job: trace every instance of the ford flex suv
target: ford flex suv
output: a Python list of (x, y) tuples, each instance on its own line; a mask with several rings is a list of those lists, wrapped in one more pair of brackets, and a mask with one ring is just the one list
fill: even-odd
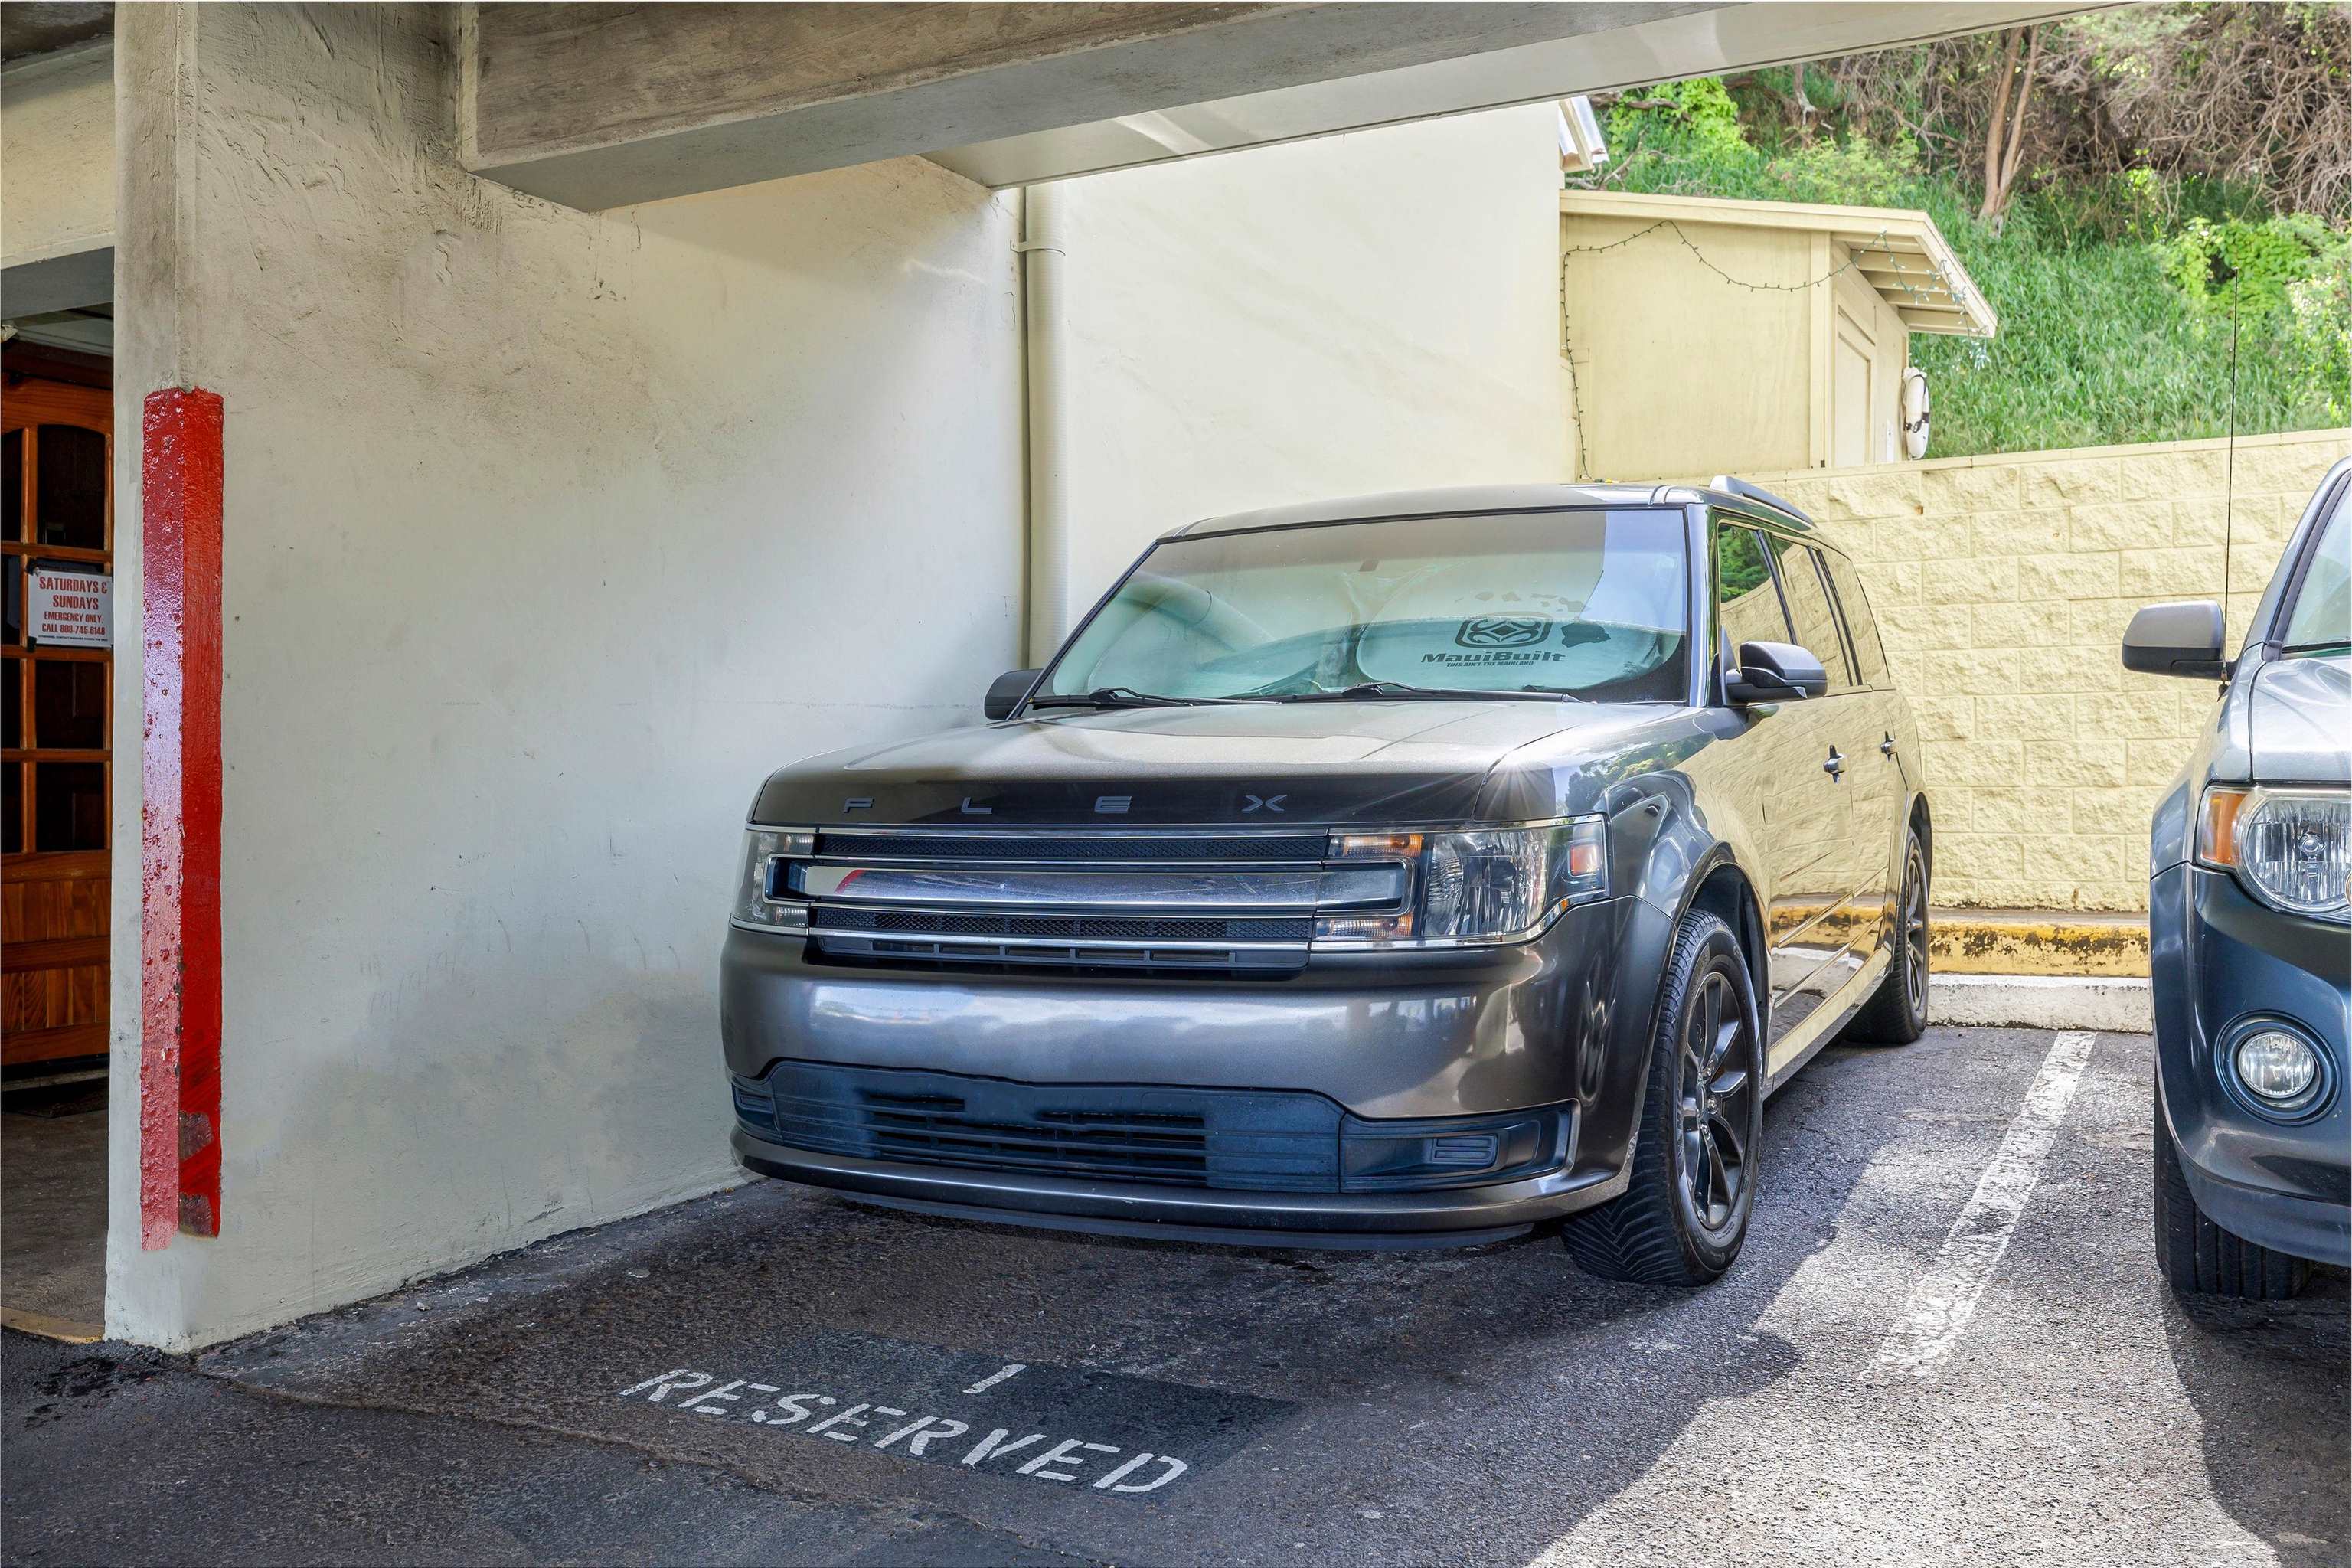
[(722, 1037), (744, 1167), (909, 1209), (1047, 1226), (1284, 1246), (1465, 1244), (1556, 1227), (1584, 1266), (1610, 1277), (1702, 1284), (1731, 1264), (1760, 1187), (1764, 1100), (1839, 1031), (1902, 1043), (1925, 1028), (1931, 839), (1911, 716), (1895, 690), (1854, 568), (1786, 503), (1727, 479), (1710, 488), (1537, 486), (1414, 493), (1259, 511), (1192, 525), (1160, 539), (1087, 616), (1046, 667), (1000, 679), (979, 725), (783, 767), (758, 791), (722, 969)]
[(2352, 1007), (2352, 458), (2328, 474), (2294, 533), (2234, 660), (2225, 660), (2223, 609), (2210, 601), (2150, 606), (2135, 616), (2123, 647), (2127, 668), (2220, 682), (2220, 693), (2202, 739), (2155, 812), (2151, 838), (2150, 925), (2156, 1055), (2154, 1210), (2159, 1267), (2179, 1290), (2254, 1298), (2287, 1297), (2302, 1286), (2312, 1260), (2352, 1264), (2352, 1107), (2347, 1107), (2347, 1015)]

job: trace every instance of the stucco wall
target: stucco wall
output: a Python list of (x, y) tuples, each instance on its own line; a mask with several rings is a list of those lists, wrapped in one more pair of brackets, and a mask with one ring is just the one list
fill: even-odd
[(1207, 515), (1318, 498), (1446, 484), (1567, 479), (1573, 438), (1557, 331), (1558, 150), (1549, 105), (1405, 125), (1085, 179), (1057, 186), (1067, 210), (1072, 597), (1080, 614), (1160, 531)]
[[(1014, 661), (1022, 552), (1017, 299), (1012, 203), (912, 159), (591, 216), (465, 176), (455, 164), (444, 8), (218, 6), (122, 7), (125, 221), (120, 245), (122, 604), (137, 605), (137, 405), (144, 391), (177, 381), (217, 391), (226, 402), (224, 1230), (138, 1250), (135, 1096), (115, 1097), (109, 1329), (183, 1344), (299, 1315), (557, 1231), (636, 1211), (729, 1179), (714, 975), (746, 805), (769, 767), (824, 748), (975, 719), (981, 679)], [(115, 1081), (137, 1081), (140, 660), (134, 634), (118, 661)]]
[(2227, 443), (2205, 441), (1945, 459), (1906, 466), (1751, 476), (1818, 518), (1861, 566), (1895, 673), (1917, 713), (1937, 828), (1937, 901), (1990, 908), (2137, 910), (2146, 908), (2147, 831), (2153, 805), (2190, 750), (2215, 701), (2210, 685), (2125, 672), (2119, 643), (2133, 611), (2149, 602), (2221, 595), (2225, 521), (2231, 521), (2231, 631), (2234, 647), (2312, 491), (2329, 465), (2352, 451), (2352, 429), (2244, 437), (2237, 442), (2232, 509), (2226, 518)]
[(26, 62), (0, 76), (0, 267), (108, 245), (114, 221), (113, 63), (110, 52), (103, 47)]

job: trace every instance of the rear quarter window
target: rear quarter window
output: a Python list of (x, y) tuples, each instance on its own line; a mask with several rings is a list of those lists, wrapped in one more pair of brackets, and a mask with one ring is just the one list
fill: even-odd
[(1822, 663), (1832, 690), (1852, 689), (1856, 684), (1848, 667), (1834, 610), (1814, 551), (1803, 543), (1776, 536), (1767, 536), (1776, 559), (1796, 641)]
[(1861, 685), (1883, 689), (1889, 681), (1884, 650), (1860, 576), (1853, 565), (1843, 555), (1825, 550), (1823, 555), (1860, 668)]

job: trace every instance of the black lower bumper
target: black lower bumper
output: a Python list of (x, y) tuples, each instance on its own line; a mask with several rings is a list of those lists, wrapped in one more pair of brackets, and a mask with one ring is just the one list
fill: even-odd
[(747, 1171), (931, 1212), (1063, 1228), (1268, 1245), (1470, 1245), (1522, 1232), (1622, 1191), (1614, 1172), (1576, 1169), (1573, 1107), (1460, 1117), (1384, 1121), (1353, 1117), (1319, 1095), (1143, 1085), (1034, 1085), (949, 1074), (782, 1061), (758, 1079), (735, 1079), (735, 1153)]
[[(2346, 1020), (2352, 1008), (2352, 949), (2341, 927), (2281, 913), (2255, 902), (2227, 874), (2175, 865), (2152, 878), (2150, 926), (2157, 1066), (2160, 1103), (2192, 1194), (2210, 1219), (2245, 1240), (2315, 1261), (2352, 1265), (2352, 1089)], [(2318, 1048), (2325, 1068), (2320, 1098), (2293, 1119), (2264, 1116), (2233, 1088), (2228, 1047), (2247, 1027), (2279, 1025), (2299, 1033)]]

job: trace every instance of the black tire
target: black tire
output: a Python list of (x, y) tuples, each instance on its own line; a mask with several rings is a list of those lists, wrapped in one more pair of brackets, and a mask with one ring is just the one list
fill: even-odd
[(1927, 1026), (1927, 1001), (1930, 980), (1930, 936), (1928, 920), (1928, 875), (1924, 849), (1915, 829), (1906, 833), (1903, 877), (1896, 901), (1894, 959), (1874, 993), (1846, 1027), (1845, 1038), (1861, 1044), (1907, 1045), (1921, 1037)]
[(2309, 1265), (2305, 1260), (2249, 1241), (2215, 1224), (2200, 1210), (2188, 1184), (2158, 1097), (2154, 1109), (2154, 1233), (2158, 1267), (2175, 1292), (2252, 1300), (2283, 1300), (2298, 1294), (2308, 1279)]
[(1690, 1288), (1709, 1283), (1729, 1268), (1744, 1242), (1759, 1171), (1765, 1082), (1757, 1005), (1744, 957), (1730, 929), (1714, 914), (1695, 910), (1682, 921), (1667, 971), (1627, 1188), (1618, 1198), (1569, 1217), (1560, 1231), (1566, 1249), (1583, 1269), (1606, 1279)]

